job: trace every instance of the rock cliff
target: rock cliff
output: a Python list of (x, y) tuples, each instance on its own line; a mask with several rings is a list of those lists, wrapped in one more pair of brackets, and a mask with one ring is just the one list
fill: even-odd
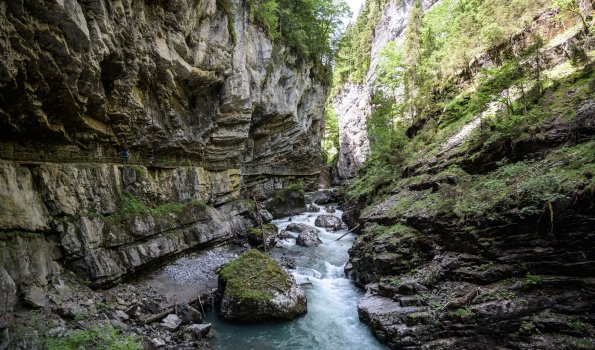
[[(307, 181), (317, 177), (326, 86), (317, 64), (303, 59), (268, 38), (260, 28), (250, 22), (243, 1), (232, 1), (230, 7), (214, 0), (151, 1), (147, 0), (87, 1), (55, 1), (13, 1), (0, 3), (0, 213), (0, 294), (2, 298), (0, 314), (9, 316), (18, 295), (27, 295), (29, 287), (47, 285), (65, 266), (96, 285), (113, 283), (156, 261), (192, 248), (223, 242), (252, 225), (249, 204), (240, 199), (247, 192), (265, 198), (286, 182), (302, 177)], [(122, 156), (126, 148), (129, 160)]]
[[(366, 171), (364, 179), (352, 186), (347, 222), (364, 228), (351, 250), (346, 272), (368, 292), (358, 305), (360, 319), (370, 325), (375, 335), (392, 349), (562, 349), (593, 348), (595, 333), (593, 326), (594, 295), (595, 191), (594, 173), (595, 167), (595, 86), (593, 34), (586, 34), (577, 26), (560, 27), (552, 11), (541, 11), (528, 28), (521, 30), (499, 46), (471, 61), (466, 71), (453, 78), (459, 96), (445, 99), (437, 112), (407, 129), (406, 151), (401, 160), (379, 165), (385, 172)], [(551, 82), (543, 85), (535, 76), (527, 50), (536, 32), (546, 40), (538, 55), (542, 59), (539, 74), (545, 74)], [(498, 61), (497, 55), (517, 56), (516, 77), (503, 77), (507, 62)], [(485, 93), (477, 112), (465, 113), (470, 101)], [(587, 59), (570, 61), (573, 51), (584, 50)], [(477, 77), (482, 68), (494, 75), (483, 81)], [(497, 100), (508, 96), (510, 111)]]
[[(381, 11), (380, 18), (373, 31), (370, 49), (370, 64), (364, 83), (347, 83), (339, 89), (339, 93), (332, 98), (332, 104), (336, 111), (339, 123), (339, 136), (340, 150), (337, 165), (337, 175), (343, 179), (350, 179), (355, 177), (357, 169), (367, 160), (370, 150), (366, 121), (373, 109), (372, 102), (375, 93), (380, 87), (376, 81), (377, 74), (376, 70), (380, 57), (380, 51), (388, 42), (395, 42), (400, 46), (404, 41), (410, 11), (414, 0), (389, 0)], [(427, 10), (439, 0), (424, 0), (421, 5)]]

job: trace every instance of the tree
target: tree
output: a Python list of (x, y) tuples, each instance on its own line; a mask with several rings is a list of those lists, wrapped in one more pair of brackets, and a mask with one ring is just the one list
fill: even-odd
[(589, 34), (589, 27), (584, 16), (581, 11), (581, 7), (577, 0), (553, 0), (553, 7), (563, 12), (567, 12), (575, 15), (579, 17), (582, 23), (585, 34)]
[(420, 94), (420, 90), (422, 79), (422, 65), (423, 51), (422, 40), (423, 18), (424, 14), (420, 0), (415, 0), (412, 7), (409, 18), (406, 35), (403, 79), (404, 93), (404, 103), (408, 105), (412, 120), (418, 117), (420, 104), (417, 99)]
[(340, 29), (343, 19), (349, 15), (349, 7), (344, 0), (248, 0), (250, 19), (262, 27), (269, 37), (274, 41), (279, 41), (295, 50), (301, 55), (324, 61), (328, 64), (332, 61), (335, 51), (337, 34)]

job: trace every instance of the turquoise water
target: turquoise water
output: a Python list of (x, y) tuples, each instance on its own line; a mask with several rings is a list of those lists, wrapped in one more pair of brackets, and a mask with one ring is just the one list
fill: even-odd
[[(363, 294), (344, 274), (343, 268), (348, 259), (348, 250), (356, 236), (351, 233), (337, 242), (335, 240), (347, 231), (330, 232), (321, 229), (320, 239), (324, 242), (318, 247), (305, 248), (295, 245), (295, 238), (283, 239), (283, 247), (274, 249), (273, 256), (279, 256), (284, 253), (296, 259), (297, 268), (291, 271), (298, 283), (309, 283), (305, 288), (308, 298), (308, 314), (291, 322), (279, 324), (251, 325), (236, 325), (220, 322), (212, 312), (208, 317), (213, 326), (215, 336), (212, 341), (213, 345), (222, 350), (271, 350), (275, 349), (294, 350), (316, 349), (321, 350), (363, 350), (386, 349), (374, 337), (366, 325), (359, 321), (357, 311), (357, 302)], [(307, 213), (291, 217), (292, 222), (305, 223), (313, 226), (317, 213)], [(291, 222), (287, 219), (272, 221), (281, 231)], [(338, 211), (334, 215), (340, 217), (342, 212)]]

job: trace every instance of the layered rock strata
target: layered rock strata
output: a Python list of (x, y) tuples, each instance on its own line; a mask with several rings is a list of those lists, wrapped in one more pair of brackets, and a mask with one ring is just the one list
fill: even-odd
[[(470, 173), (488, 187), (494, 173), (505, 170), (489, 167), (495, 154), (491, 146), (483, 149), (471, 163), (462, 154), (441, 156), (436, 162), (446, 167), (461, 166), (465, 172), (446, 175), (437, 168), (422, 176), (429, 169), (424, 166), (415, 167), (407, 184), (396, 189), (383, 200), (378, 201), (361, 212), (359, 222), (365, 229), (350, 251), (350, 261), (346, 269), (357, 283), (367, 288), (367, 295), (358, 303), (359, 319), (369, 324), (378, 338), (393, 349), (473, 349), (482, 347), (516, 349), (561, 349), (592, 348), (594, 343), (593, 312), (595, 308), (595, 260), (593, 254), (595, 243), (595, 184), (593, 180), (593, 139), (595, 135), (595, 101), (589, 100), (577, 106), (576, 117), (569, 121), (557, 120), (542, 127), (538, 136), (514, 141), (500, 139), (496, 144), (510, 142), (511, 148), (496, 154), (509, 157), (515, 166), (521, 167), (525, 159), (539, 171), (517, 177), (505, 177), (513, 185), (516, 180), (533, 195), (555, 174), (564, 174), (570, 179), (565, 189), (544, 187), (557, 195), (541, 204), (545, 195), (531, 201), (516, 191), (511, 201), (491, 208), (494, 214), (473, 218), (461, 214), (461, 207), (476, 209), (481, 203), (461, 202), (461, 194), (474, 191), (464, 174)], [(578, 135), (571, 141), (562, 135)], [(540, 207), (534, 212), (528, 212), (532, 205)], [(503, 189), (497, 194), (507, 196)]]
[(19, 295), (26, 295), (31, 286), (43, 287), (66, 266), (95, 285), (111, 284), (160, 260), (192, 248), (209, 246), (229, 239), (253, 225), (253, 215), (248, 213), (251, 206), (240, 199), (244, 193), (255, 193), (260, 199), (269, 196), (284, 184), (299, 177), (316, 180), (326, 87), (316, 64), (300, 58), (282, 46), (273, 43), (260, 28), (249, 21), (246, 6), (235, 0), (228, 9), (215, 0), (135, 1), (13, 1), (0, 3), (0, 208), (0, 295), (6, 296), (0, 306), (0, 314), (9, 315)]

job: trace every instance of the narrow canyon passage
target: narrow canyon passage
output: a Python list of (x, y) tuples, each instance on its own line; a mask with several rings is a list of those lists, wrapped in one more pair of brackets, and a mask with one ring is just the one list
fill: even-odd
[[(308, 313), (299, 319), (286, 323), (254, 325), (235, 325), (222, 322), (212, 313), (208, 319), (213, 325), (215, 336), (212, 343), (221, 349), (256, 349), (261, 350), (284, 349), (335, 349), (354, 350), (365, 349), (369, 350), (384, 349), (365, 324), (361, 323), (358, 317), (356, 304), (363, 294), (344, 273), (344, 266), (348, 259), (348, 251), (357, 235), (351, 233), (336, 242), (347, 230), (331, 231), (319, 227), (322, 244), (317, 247), (303, 247), (295, 244), (297, 233), (282, 240), (280, 247), (272, 249), (271, 253), (275, 258), (295, 260), (296, 268), (290, 271), (306, 291), (308, 299)], [(272, 221), (282, 231), (291, 223), (301, 223), (313, 226), (317, 216), (326, 212), (323, 205), (320, 213), (306, 213)], [(342, 212), (338, 209), (333, 215), (341, 218)]]

